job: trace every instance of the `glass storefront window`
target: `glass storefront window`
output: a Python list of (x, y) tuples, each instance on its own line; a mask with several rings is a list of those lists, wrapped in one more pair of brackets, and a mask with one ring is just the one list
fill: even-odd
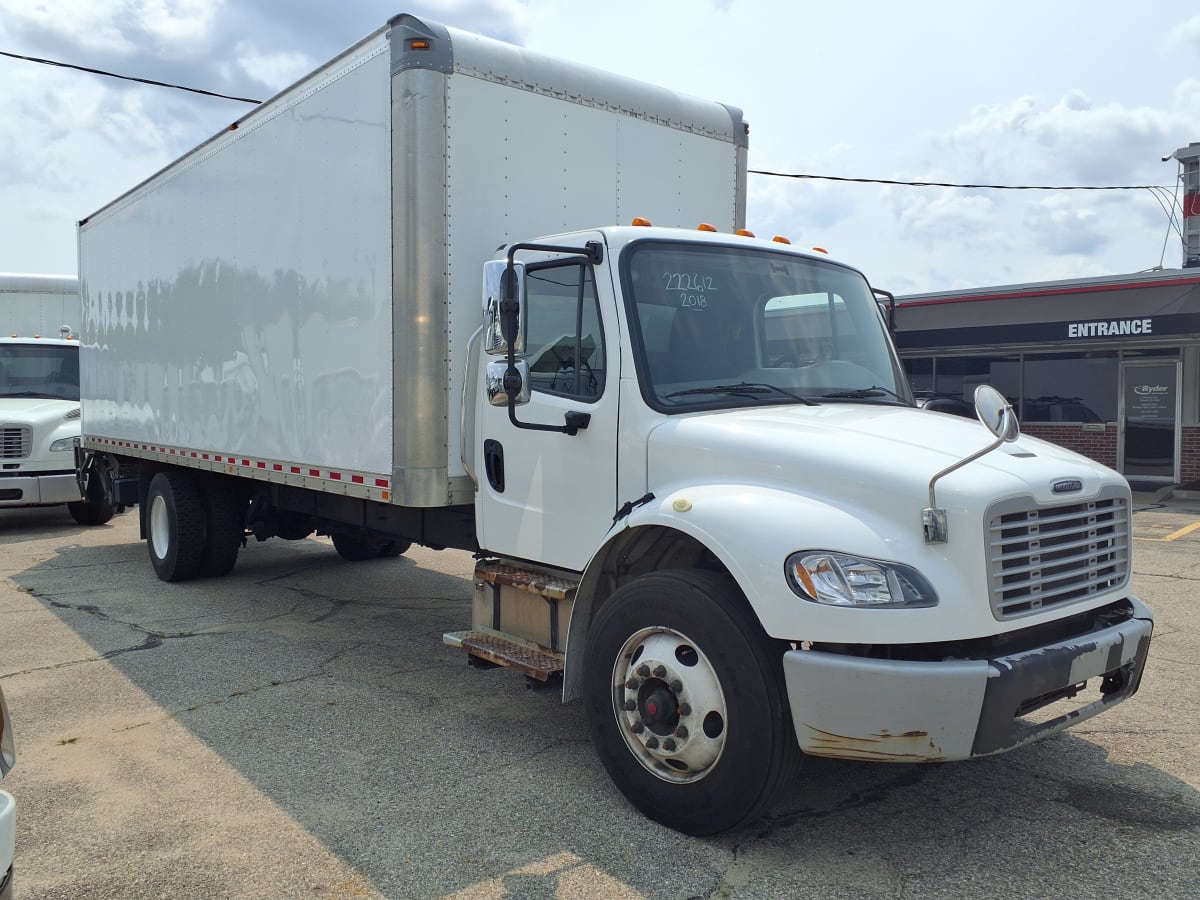
[(1016, 407), (1020, 396), (1020, 358), (1017, 354), (1004, 356), (944, 357), (937, 360), (934, 393), (936, 397), (958, 399), (973, 404), (975, 390), (979, 385), (988, 384), (996, 388)]
[(1020, 417), (1022, 422), (1037, 423), (1080, 423), (1115, 422), (1117, 418), (1119, 368), (1117, 352), (1093, 352), (1089, 353), (1031, 354), (1025, 356), (1024, 373), (1024, 388)]
[(916, 393), (923, 395), (933, 392), (933, 358), (927, 357), (925, 358), (911, 358), (903, 360), (903, 364), (912, 389)]

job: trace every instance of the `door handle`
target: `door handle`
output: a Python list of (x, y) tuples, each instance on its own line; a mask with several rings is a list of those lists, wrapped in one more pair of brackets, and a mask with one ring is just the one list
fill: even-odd
[(503, 493), (505, 488), (503, 448), (499, 441), (492, 439), (486, 439), (483, 446), (484, 462), (484, 468), (489, 484), (498, 493)]

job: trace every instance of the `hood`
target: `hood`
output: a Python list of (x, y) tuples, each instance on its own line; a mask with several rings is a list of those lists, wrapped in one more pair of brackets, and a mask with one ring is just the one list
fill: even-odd
[[(659, 494), (694, 481), (713, 483), (715, 472), (725, 472), (729, 483), (771, 486), (861, 513), (864, 519), (874, 518), (882, 508), (903, 504), (907, 518), (928, 505), (929, 481), (936, 474), (994, 442), (992, 435), (976, 420), (908, 407), (856, 404), (825, 404), (818, 406), (782, 406), (697, 414), (669, 419), (653, 429), (648, 446), (648, 489)], [(1032, 495), (1040, 503), (1063, 503), (1090, 497), (1104, 485), (1124, 481), (1118, 473), (1064, 448), (1024, 435), (939, 480), (935, 489), (938, 507), (976, 508), (1005, 497)], [(1052, 486), (1067, 480), (1080, 481), (1080, 490), (1055, 495)]]
[(46, 423), (55, 423), (63, 421), (65, 416), (72, 411), (81, 409), (79, 401), (41, 398), (0, 398), (0, 426), (7, 424), (27, 424), (33, 426)]

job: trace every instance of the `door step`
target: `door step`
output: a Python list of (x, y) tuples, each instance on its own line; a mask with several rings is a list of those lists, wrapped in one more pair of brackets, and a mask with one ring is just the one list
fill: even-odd
[(552, 600), (562, 600), (571, 599), (578, 585), (578, 581), (565, 576), (550, 575), (546, 573), (531, 571), (491, 560), (478, 562), (475, 569), (475, 577), (481, 581), (499, 586), (510, 586), (519, 590), (530, 592)]
[(515, 669), (538, 681), (545, 682), (564, 671), (564, 658), (563, 654), (526, 644), (495, 634), (480, 630), (472, 630), (443, 634), (444, 644), (463, 650), (472, 656), (493, 664)]

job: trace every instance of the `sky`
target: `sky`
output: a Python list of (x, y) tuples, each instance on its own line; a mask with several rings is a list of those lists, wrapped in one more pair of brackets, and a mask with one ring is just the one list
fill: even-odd
[[(746, 226), (761, 236), (784, 235), (800, 246), (818, 246), (865, 271), (873, 285), (900, 294), (1179, 268), (1182, 258), (1178, 224), (1178, 163), (1168, 156), (1200, 138), (1200, 11), (1168, 0), (1046, 0), (980, 4), (959, 0), (844, 0), (833, 4), (802, 0), (607, 0), (602, 4), (538, 0), (444, 0), (437, 2), (282, 0), (0, 0), (0, 50), (264, 100), (385, 23), (401, 11), (741, 108), (750, 125), (749, 166), (752, 170), (852, 178), (1018, 185), (1160, 185), (1167, 191), (1005, 191), (851, 183), (750, 174)], [(76, 223), (248, 112), (248, 104), (0, 57), (0, 272), (76, 274)]]

